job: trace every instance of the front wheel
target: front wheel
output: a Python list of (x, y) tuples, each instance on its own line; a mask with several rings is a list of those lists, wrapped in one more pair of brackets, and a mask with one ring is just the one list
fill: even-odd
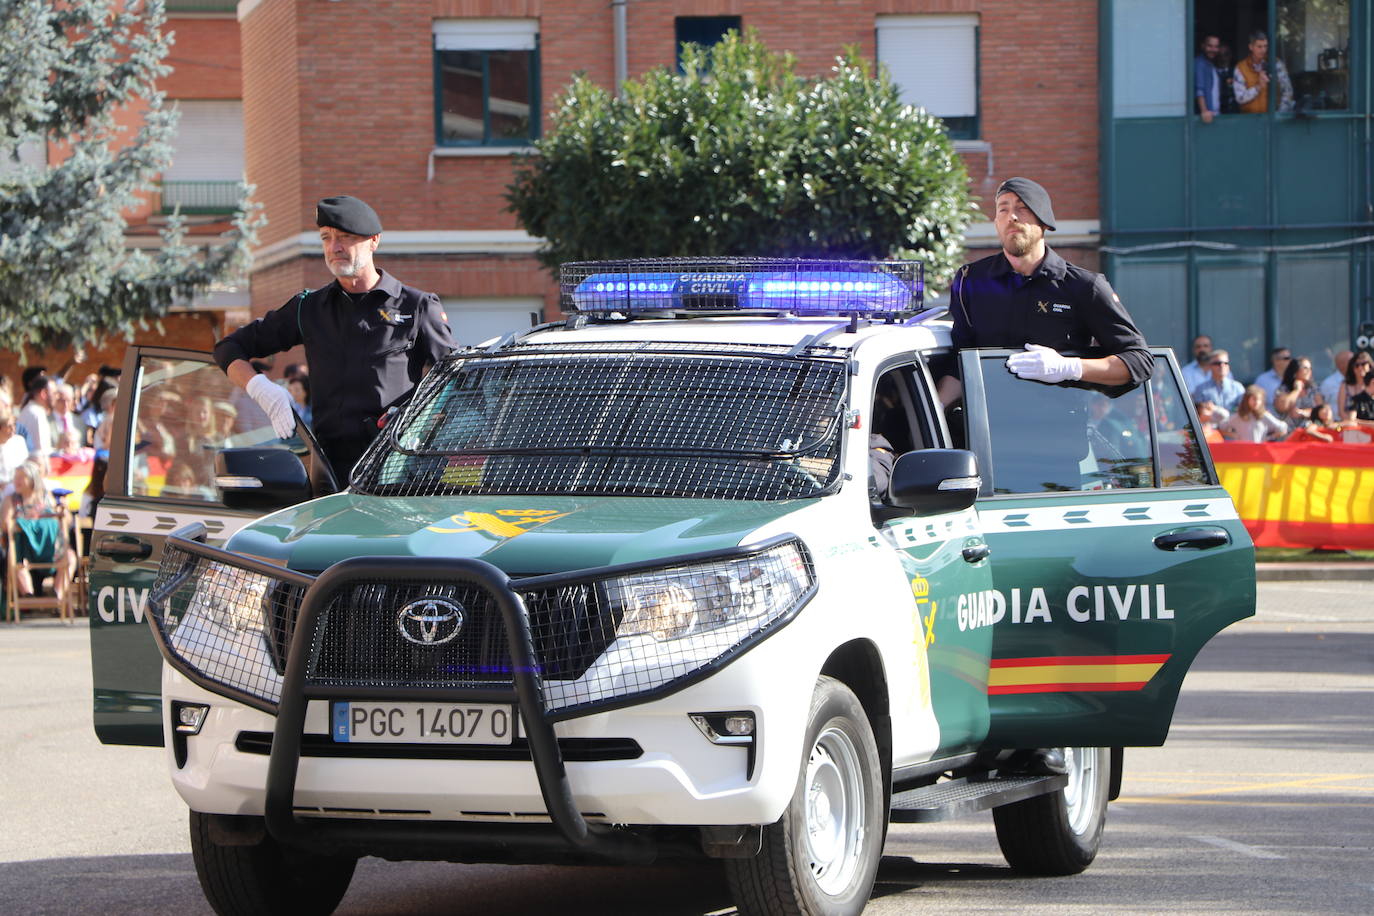
[(216, 840), (211, 816), (190, 811), (190, 836), (194, 863), (206, 899), (220, 916), (255, 916), (259, 914), (280, 914), (284, 916), (327, 916), (335, 910), (348, 888), (356, 863), (355, 859), (320, 856), (280, 846), (265, 832), (256, 842), (221, 843)]
[(995, 808), (993, 813), (999, 845), (1007, 862), (1018, 871), (1039, 875), (1071, 875), (1084, 871), (1096, 857), (1105, 824), (1110, 781), (1110, 752), (1108, 748), (1063, 748), (1068, 774), (1068, 783), (1063, 790)]
[(886, 817), (879, 753), (868, 719), (858, 698), (841, 682), (825, 676), (819, 678), (812, 702), (805, 743), (806, 752), (795, 793), (781, 820), (765, 829), (761, 852), (753, 858), (727, 860), (726, 865), (731, 891), (742, 916), (845, 916), (862, 912), (869, 898), (881, 855)]

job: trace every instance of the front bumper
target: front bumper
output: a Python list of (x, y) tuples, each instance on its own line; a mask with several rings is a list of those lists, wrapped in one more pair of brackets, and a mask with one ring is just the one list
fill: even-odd
[[(310, 639), (293, 639), (276, 714), (225, 699), (225, 692), (177, 669), (171, 653), (164, 677), (164, 699), (207, 704), (213, 710), (201, 734), (187, 742), (182, 766), (172, 765), (176, 788), (193, 809), (207, 813), (264, 815), (269, 831), (281, 842), (325, 851), (394, 848), (407, 842), (454, 851), (491, 838), (493, 830), (513, 834), (503, 843), (549, 846), (549, 823), (556, 829), (554, 846), (583, 857), (646, 862), (656, 854), (647, 832), (612, 825), (708, 825), (772, 823), (780, 816), (795, 786), (797, 755), (809, 696), (817, 673), (784, 656), (781, 642), (766, 640), (754, 646), (747, 661), (721, 667), (681, 689), (617, 709), (555, 721), (546, 713), (525, 610), (502, 572), (480, 561), (387, 558), (347, 560), (329, 569), (308, 588), (295, 624), (297, 634), (312, 633), (330, 584), (387, 573), (439, 582), (475, 583), (495, 596), (506, 626), (514, 683), (508, 687), (447, 689), (388, 686), (357, 688), (315, 684), (306, 676)], [(318, 755), (320, 740), (327, 741), (329, 700), (366, 700), (509, 703), (519, 708), (529, 757), (513, 760)], [(744, 748), (713, 745), (690, 723), (690, 712), (752, 710), (760, 726), (749, 767)], [(616, 759), (566, 760), (565, 746), (578, 743), (638, 747), (638, 755)], [(181, 542), (222, 562), (225, 552)], [(758, 677), (759, 670), (790, 672), (784, 677)], [(243, 740), (257, 732), (257, 745)]]

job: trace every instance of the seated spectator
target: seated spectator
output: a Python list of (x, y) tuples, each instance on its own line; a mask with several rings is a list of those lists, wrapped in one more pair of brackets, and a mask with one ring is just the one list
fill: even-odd
[(1192, 346), (1193, 360), (1181, 367), (1185, 384), (1190, 392), (1208, 378), (1207, 366), (1212, 348), (1212, 339), (1203, 333), (1193, 339)]
[[(65, 518), (48, 489), (42, 469), (37, 461), (29, 460), (16, 469), (12, 487), (0, 505), (0, 527), (14, 527), (16, 559), (21, 561), (52, 562), (54, 571), (54, 590), (59, 598), (64, 595), (76, 572), (76, 560), (61, 522)], [(35, 594), (37, 584), (29, 574), (21, 571), (15, 584), (19, 595), (29, 596)]]
[(1348, 364), (1334, 404), (1337, 414), (1348, 416), (1352, 407), (1351, 400), (1364, 389), (1364, 378), (1374, 367), (1374, 358), (1367, 352), (1359, 352), (1352, 357)]
[(83, 444), (83, 436), (77, 428), (70, 428), (63, 434), (58, 442), (54, 452), (55, 456), (78, 462), (86, 462), (93, 459), (95, 448)]
[(1314, 382), (1311, 360), (1306, 357), (1299, 357), (1290, 361), (1285, 370), (1282, 383), (1275, 392), (1273, 402), (1274, 412), (1294, 429), (1304, 426), (1311, 419), (1313, 408), (1325, 402)]
[(1320, 384), (1320, 389), (1325, 400), (1333, 405), (1338, 415), (1343, 413), (1338, 399), (1339, 389), (1350, 361), (1353, 357), (1353, 352), (1349, 350), (1341, 350), (1334, 354), (1332, 358), (1335, 371), (1328, 375)]
[(1289, 347), (1278, 347), (1270, 352), (1271, 367), (1256, 378), (1254, 384), (1258, 385), (1265, 390), (1270, 408), (1274, 406), (1274, 395), (1277, 388), (1282, 384), (1284, 375), (1288, 366), (1292, 362), (1291, 351)]
[(14, 415), (8, 407), (0, 406), (0, 488), (11, 483), (15, 470), (28, 459), (29, 451), (27, 442), (17, 432)]
[(1245, 394), (1245, 388), (1231, 376), (1229, 355), (1226, 350), (1219, 349), (1211, 352), (1207, 365), (1210, 376), (1190, 391), (1195, 401), (1209, 400), (1229, 412), (1235, 411)]
[(1203, 437), (1207, 442), (1212, 443), (1225, 441), (1217, 425), (1229, 417), (1228, 413), (1209, 400), (1194, 403)]
[(1287, 425), (1269, 412), (1265, 404), (1265, 394), (1263, 388), (1253, 385), (1243, 390), (1243, 396), (1234, 413), (1219, 427), (1226, 439), (1247, 442), (1262, 442), (1283, 438), (1289, 431)]

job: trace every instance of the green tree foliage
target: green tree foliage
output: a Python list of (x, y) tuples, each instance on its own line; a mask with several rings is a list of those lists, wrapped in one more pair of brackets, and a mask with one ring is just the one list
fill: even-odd
[(964, 167), (937, 118), (902, 103), (892, 83), (852, 51), (838, 58), (828, 77), (810, 80), (796, 74), (794, 57), (770, 52), (754, 35), (731, 35), (708, 51), (690, 46), (684, 54), (684, 75), (661, 68), (626, 84), (622, 100), (580, 75), (563, 93), (550, 133), (537, 144), (538, 154), (523, 159), (507, 192), (509, 207), (528, 231), (547, 240), (539, 255), (547, 266), (570, 260), (676, 255), (768, 255), (805, 257), (916, 258), (925, 262), (928, 283), (945, 286), (959, 260), (964, 230), (973, 211)]
[[(189, 244), (180, 219), (173, 217), (165, 228), (161, 250), (143, 251), (126, 247), (124, 214), (169, 164), (176, 112), (165, 107), (154, 81), (169, 71), (162, 63), (172, 39), (161, 31), (165, 18), (163, 0), (0, 0), (0, 348), (79, 346), (117, 332), (127, 334), (166, 312), (176, 299), (189, 298), (217, 282), (242, 274), (257, 221), (245, 189), (231, 231), (207, 250)], [(71, 155), (47, 165), (21, 162), (21, 145), (40, 148), (49, 141), (68, 145)], [(146, 105), (146, 113), (130, 137), (116, 123), (117, 113)]]

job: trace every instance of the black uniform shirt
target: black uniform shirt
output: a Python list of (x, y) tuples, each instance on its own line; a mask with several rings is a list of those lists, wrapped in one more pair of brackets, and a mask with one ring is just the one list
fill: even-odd
[(376, 419), (419, 381), (427, 365), (438, 361), (454, 347), (446, 315), (436, 295), (404, 285), (383, 270), (381, 280), (365, 294), (350, 295), (335, 281), (321, 289), (305, 293), (223, 338), (214, 348), (214, 359), (225, 370), (233, 361), (265, 357), (304, 343), (309, 369), (314, 432), (322, 439), (355, 439), (376, 434)]
[(964, 266), (957, 272), (951, 288), (952, 338), (955, 347), (1022, 348), (1027, 342), (1093, 356), (1119, 355), (1129, 370), (1132, 383), (1139, 383), (1150, 377), (1154, 364), (1143, 338), (1104, 276), (1072, 265), (1047, 247), (1045, 258), (1029, 278), (1018, 274), (1002, 252)]

